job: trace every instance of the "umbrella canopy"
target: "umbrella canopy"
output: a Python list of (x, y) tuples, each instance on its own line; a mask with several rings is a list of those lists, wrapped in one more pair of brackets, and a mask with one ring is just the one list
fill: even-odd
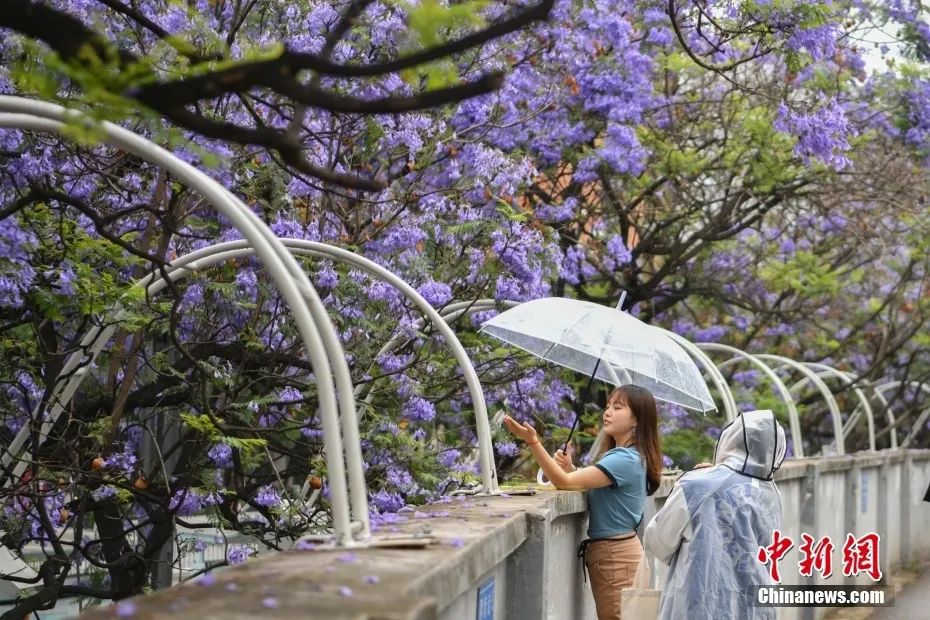
[(563, 298), (543, 298), (521, 304), (485, 322), (480, 330), (550, 362), (593, 376), (614, 385), (632, 384), (648, 389), (656, 399), (701, 412), (717, 409), (699, 369), (685, 350), (659, 330), (638, 320), (624, 311), (585, 301)]

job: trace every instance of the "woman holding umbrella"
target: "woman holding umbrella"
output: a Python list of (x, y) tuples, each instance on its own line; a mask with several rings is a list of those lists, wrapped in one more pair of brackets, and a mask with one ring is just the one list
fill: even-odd
[(652, 394), (644, 388), (628, 385), (613, 389), (602, 417), (601, 441), (596, 449), (594, 465), (577, 469), (559, 449), (554, 459), (543, 448), (533, 427), (505, 416), (504, 423), (511, 433), (526, 442), (542, 471), (558, 489), (588, 490), (589, 521), (588, 539), (583, 541), (579, 552), (589, 573), (599, 620), (615, 620), (620, 618), (620, 594), (622, 589), (631, 586), (643, 551), (635, 532), (642, 518), (646, 495), (652, 495), (659, 487), (662, 466), (657, 424), (657, 408)]

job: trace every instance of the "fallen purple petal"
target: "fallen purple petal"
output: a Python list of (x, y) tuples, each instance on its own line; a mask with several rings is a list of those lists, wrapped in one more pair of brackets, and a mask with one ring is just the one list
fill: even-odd
[(447, 543), (452, 546), (459, 548), (464, 546), (466, 543), (464, 539), (460, 537), (450, 539)]
[(276, 609), (279, 607), (279, 603), (277, 599), (273, 597), (267, 597), (262, 600), (262, 606), (269, 609)]
[(315, 549), (318, 545), (317, 543), (307, 540), (299, 540), (295, 546), (296, 549), (301, 550), (311, 550)]
[(340, 555), (336, 558), (338, 561), (346, 563), (352, 563), (357, 560), (357, 556), (354, 553), (348, 552)]
[(205, 573), (196, 580), (196, 583), (201, 586), (213, 586), (216, 582), (216, 578), (213, 574), (209, 573)]
[(224, 588), (226, 591), (233, 592), (238, 591), (240, 588), (238, 584), (233, 582), (231, 582), (226, 584)]
[(363, 577), (364, 582), (370, 584), (376, 584), (380, 582), (380, 578), (376, 575), (368, 575)]
[(354, 595), (353, 591), (348, 587), (346, 586), (341, 586), (338, 591), (341, 596), (346, 597), (350, 597)]
[(137, 611), (137, 606), (134, 602), (130, 601), (125, 601), (120, 603), (116, 607), (116, 616), (122, 618), (126, 618), (131, 617), (135, 615)]

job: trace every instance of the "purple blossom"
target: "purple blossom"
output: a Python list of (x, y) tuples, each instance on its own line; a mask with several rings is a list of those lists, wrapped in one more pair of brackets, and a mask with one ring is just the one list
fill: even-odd
[(833, 55), (836, 49), (836, 43), (839, 32), (839, 26), (832, 21), (821, 25), (810, 28), (795, 28), (786, 41), (786, 46), (790, 49), (796, 51), (804, 50), (816, 61)]
[(231, 565), (240, 564), (246, 561), (248, 557), (255, 553), (254, 549), (246, 545), (232, 545), (227, 552), (227, 560)]
[(92, 497), (95, 501), (100, 502), (115, 497), (117, 491), (116, 487), (109, 485), (104, 485), (94, 490), (91, 494)]
[(280, 495), (272, 486), (268, 485), (259, 488), (254, 498), (256, 504), (269, 508), (279, 508), (282, 502)]
[(436, 415), (436, 410), (433, 403), (419, 396), (415, 396), (406, 401), (403, 408), (403, 413), (405, 417), (422, 422), (428, 422), (434, 419)]
[(404, 500), (399, 494), (390, 492), (383, 490), (379, 490), (372, 494), (370, 498), (372, 505), (382, 512), (395, 512), (404, 506)]
[(206, 587), (212, 586), (216, 584), (216, 577), (211, 573), (205, 573), (198, 578), (196, 582), (198, 585)]
[(452, 292), (450, 286), (444, 283), (438, 282), (433, 280), (429, 280), (416, 289), (432, 307), (441, 307), (448, 303), (452, 298)]
[(200, 511), (203, 508), (200, 496), (198, 493), (192, 490), (178, 490), (174, 495), (169, 505), (169, 509), (176, 510), (180, 516), (190, 516)]
[(132, 617), (138, 612), (138, 607), (136, 603), (132, 601), (122, 601), (116, 605), (115, 615), (120, 618), (127, 618)]
[(125, 476), (131, 476), (134, 474), (137, 457), (129, 451), (129, 446), (126, 446), (123, 452), (113, 453), (105, 459), (105, 467), (117, 470)]
[(616, 266), (627, 264), (632, 260), (632, 254), (621, 236), (617, 235), (612, 235), (607, 242), (607, 255), (613, 262)]
[(824, 105), (807, 114), (793, 111), (783, 104), (779, 105), (774, 126), (779, 131), (789, 133), (797, 137), (797, 143), (794, 148), (794, 153), (809, 165), (814, 159), (841, 171), (852, 164), (845, 155), (850, 149), (848, 138), (858, 134), (834, 96)]
[(454, 466), (461, 456), (461, 451), (454, 449), (448, 449), (441, 452), (438, 456), (438, 461), (442, 467), (448, 469)]
[(217, 467), (224, 469), (230, 468), (233, 464), (232, 459), (232, 447), (224, 443), (220, 443), (213, 446), (208, 452), (208, 457), (215, 463)]
[(725, 326), (717, 325), (697, 330), (694, 337), (697, 342), (719, 342), (728, 331)]
[(505, 456), (513, 457), (518, 455), (520, 451), (518, 447), (515, 442), (511, 441), (507, 441), (501, 442), (494, 443), (498, 453)]

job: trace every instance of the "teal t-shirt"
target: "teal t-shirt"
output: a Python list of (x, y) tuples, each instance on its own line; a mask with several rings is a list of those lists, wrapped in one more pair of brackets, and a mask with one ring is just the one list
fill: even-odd
[(587, 491), (589, 514), (588, 538), (606, 538), (634, 531), (641, 518), (645, 504), (646, 490), (645, 465), (636, 448), (624, 447), (609, 450), (594, 464), (612, 481), (610, 486)]

